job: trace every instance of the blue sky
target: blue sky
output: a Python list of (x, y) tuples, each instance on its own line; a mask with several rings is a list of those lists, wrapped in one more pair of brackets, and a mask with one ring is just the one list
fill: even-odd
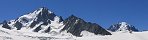
[(45, 7), (49, 8), (51, 11), (55, 12), (56, 15), (61, 16), (64, 18), (64, 19), (73, 14), (74, 15), (83, 19), (86, 21), (99, 24), (100, 25), (104, 28), (108, 28), (110, 25), (120, 22), (124, 21), (129, 23), (129, 24), (133, 25), (137, 28), (141, 30), (143, 30), (148, 29), (148, 1), (146, 0), (0, 0), (0, 22), (2, 22), (4, 20), (8, 20), (15, 19), (20, 16), (26, 14), (35, 10), (39, 8), (44, 6)]

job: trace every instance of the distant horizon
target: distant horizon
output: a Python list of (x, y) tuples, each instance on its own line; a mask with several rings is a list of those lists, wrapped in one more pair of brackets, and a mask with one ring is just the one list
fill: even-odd
[(22, 16), (20, 15), (24, 15), (33, 11), (36, 10), (41, 7), (46, 7), (50, 10), (54, 12), (57, 16), (62, 16), (63, 18), (64, 19), (73, 14), (74, 15), (88, 22), (96, 23), (106, 29), (110, 27), (113, 23), (114, 24), (121, 22), (127, 22), (127, 23), (132, 25), (136, 27), (137, 29), (142, 30), (148, 30), (148, 23), (147, 19), (148, 15), (148, 0), (73, 0), (75, 1), (71, 0), (34, 0), (36, 1), (32, 0), (22, 0), (24, 1), (20, 0), (2, 0), (4, 1), (0, 1), (0, 22), (5, 21), (3, 20), (8, 20), (17, 19), (15, 18)]

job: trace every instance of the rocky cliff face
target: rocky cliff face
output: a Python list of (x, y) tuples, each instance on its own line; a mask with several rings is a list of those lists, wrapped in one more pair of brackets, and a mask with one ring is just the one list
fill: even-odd
[(87, 31), (93, 33), (97, 35), (97, 34), (106, 35), (111, 35), (111, 33), (110, 33), (97, 24), (95, 23), (85, 22), (84, 20), (73, 15), (71, 15), (71, 16), (64, 20), (64, 22), (65, 28), (64, 26), (63, 30), (67, 30), (67, 32), (69, 32), (74, 35), (77, 36), (83, 36), (79, 34), (82, 32), (83, 31)]

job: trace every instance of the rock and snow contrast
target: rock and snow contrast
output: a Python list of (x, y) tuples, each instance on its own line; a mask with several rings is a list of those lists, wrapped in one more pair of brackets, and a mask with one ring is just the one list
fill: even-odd
[(17, 31), (19, 30), (11, 30), (3, 28), (0, 28), (0, 32), (1, 36), (0, 34), (0, 40), (148, 40), (147, 36), (148, 38), (148, 31), (140, 32), (133, 32), (132, 34), (130, 33), (116, 32), (112, 32), (111, 31), (112, 35), (106, 35), (104, 36), (100, 35), (96, 35), (93, 33), (87, 31), (83, 31), (82, 30), (81, 35), (85, 35), (81, 37), (78, 37), (71, 35), (73, 34), (67, 33), (66, 32), (66, 31), (61, 32), (61, 35), (53, 36), (52, 36), (47, 33), (42, 33), (30, 32), (26, 32), (21, 30)]
[[(35, 11), (21, 16), (16, 19), (8, 21), (3, 21), (5, 22), (0, 23), (0, 40), (73, 40), (77, 39), (77, 37), (91, 36), (95, 36), (97, 35), (99, 36), (112, 35), (112, 34), (103, 28), (99, 25), (95, 23), (87, 22), (82, 19), (77, 17), (73, 15), (72, 15), (69, 17), (63, 20), (61, 16), (58, 16), (54, 14), (55, 13), (51, 11), (44, 7), (42, 8), (37, 9), (39, 10), (35, 10)], [(80, 40), (79, 38), (78, 40)]]
[(66, 31), (74, 35), (75, 36), (79, 36), (80, 37), (84, 35), (80, 35), (82, 31), (87, 31), (95, 34), (96, 35), (100, 34), (101, 35), (111, 35), (111, 33), (110, 33), (103, 28), (99, 25), (95, 23), (85, 22), (84, 20), (73, 15), (71, 15), (71, 16), (64, 20), (64, 23), (65, 27), (61, 30), (63, 31), (64, 30), (68, 30)]
[(111, 25), (108, 29), (109, 30), (113, 32), (118, 32), (119, 31), (126, 32), (133, 31), (137, 32), (139, 30), (137, 29), (132, 25), (129, 24), (125, 22), (121, 22), (121, 23)]
[[(108, 30), (107, 32), (107, 30), (103, 28), (99, 25), (98, 24), (84, 21), (84, 20), (73, 15), (72, 15), (69, 17), (65, 19), (61, 19), (63, 18), (60, 16), (55, 15), (54, 12), (51, 11), (44, 7), (42, 8), (37, 9), (39, 10), (35, 10), (35, 11), (19, 17), (18, 18), (13, 20), (7, 21), (6, 20), (1, 23), (0, 24), (0, 40), (148, 40), (148, 31), (141, 32), (137, 32), (139, 31), (132, 25), (128, 24), (125, 22), (120, 22), (122, 23), (112, 25)], [(134, 32), (131, 33), (128, 33), (130, 30)], [(122, 32), (123, 31), (125, 32)]]

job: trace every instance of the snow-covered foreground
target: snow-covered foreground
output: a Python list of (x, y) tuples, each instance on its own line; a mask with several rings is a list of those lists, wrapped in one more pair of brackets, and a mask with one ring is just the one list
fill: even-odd
[(107, 35), (103, 36), (99, 35), (95, 35), (91, 33), (83, 31), (85, 32), (81, 33), (83, 36), (84, 37), (77, 37), (70, 35), (72, 34), (66, 33), (64, 32), (56, 36), (52, 36), (52, 35), (46, 33), (42, 33), (28, 32), (23, 31), (19, 30), (21, 31), (15, 30), (10, 30), (2, 28), (0, 28), (0, 40), (148, 40), (148, 31), (142, 32), (133, 32), (132, 34), (128, 33), (118, 32), (112, 32), (113, 35)]
[(111, 33), (114, 35), (99, 36), (94, 36), (80, 37), (75, 39), (78, 40), (148, 40), (148, 31), (146, 32), (133, 32), (132, 34), (130, 33), (116, 32)]

